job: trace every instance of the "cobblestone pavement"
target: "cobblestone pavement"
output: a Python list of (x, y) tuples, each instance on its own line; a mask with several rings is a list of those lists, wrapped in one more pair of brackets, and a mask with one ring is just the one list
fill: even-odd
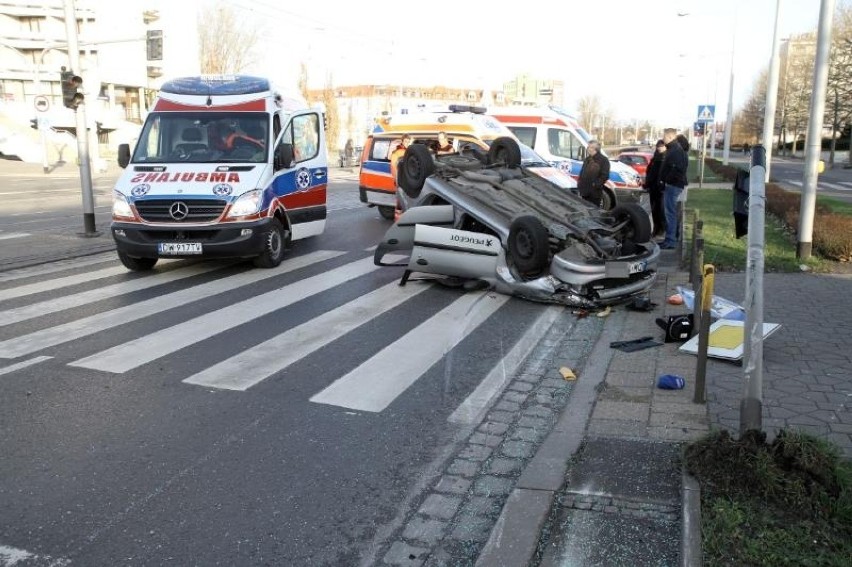
[[(768, 434), (773, 435), (781, 428), (792, 427), (829, 440), (841, 448), (846, 458), (852, 458), (852, 351), (849, 344), (852, 333), (852, 275), (788, 274), (765, 274), (764, 279), (764, 322), (781, 323), (781, 328), (764, 341), (763, 381), (763, 425)], [(743, 394), (743, 368), (739, 365), (711, 359), (708, 365), (708, 407), (713, 425), (739, 432), (739, 404)], [(716, 274), (715, 294), (740, 303), (744, 300), (745, 274)]]
[(495, 524), (508, 497), (528, 462), (556, 422), (571, 393), (573, 383), (564, 379), (558, 371), (560, 367), (582, 368), (605, 321), (595, 317), (579, 319), (567, 309), (560, 316), (483, 420), (469, 436), (457, 454), (447, 462), (438, 478), (419, 495), (413, 505), (414, 512), (404, 519), (378, 554), (378, 565), (417, 566), (473, 565)]

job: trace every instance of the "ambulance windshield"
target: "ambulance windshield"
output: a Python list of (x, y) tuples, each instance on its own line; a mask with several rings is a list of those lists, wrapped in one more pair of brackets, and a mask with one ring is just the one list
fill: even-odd
[(201, 112), (156, 112), (149, 115), (138, 141), (132, 161), (136, 163), (171, 163), (175, 162), (204, 163), (242, 162), (257, 163), (266, 163), (269, 149), (269, 114), (260, 112), (253, 113)]

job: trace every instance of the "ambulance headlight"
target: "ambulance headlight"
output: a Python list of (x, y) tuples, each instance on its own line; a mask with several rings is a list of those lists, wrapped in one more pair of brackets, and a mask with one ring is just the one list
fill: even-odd
[(232, 205), (228, 214), (228, 217), (238, 217), (251, 215), (258, 212), (262, 203), (263, 190), (258, 189), (256, 190), (250, 191), (240, 196)]
[(133, 218), (134, 214), (126, 197), (118, 191), (114, 191), (113, 196), (113, 200), (112, 213), (113, 217)]

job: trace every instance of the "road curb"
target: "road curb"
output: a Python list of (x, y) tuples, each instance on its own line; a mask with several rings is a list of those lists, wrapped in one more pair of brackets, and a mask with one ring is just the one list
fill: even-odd
[(682, 522), (681, 567), (699, 567), (703, 564), (702, 549), (700, 504), (700, 484), (684, 469), (682, 475)]
[(611, 316), (598, 338), (578, 379), (577, 384), (552, 431), (548, 435), (522, 474), (476, 562), (476, 567), (526, 567), (533, 558), (538, 547), (542, 528), (550, 512), (557, 491), (563, 486), (569, 466), (569, 458), (576, 453), (585, 437), (585, 430), (594, 407), (600, 385), (606, 379), (606, 372), (613, 354), (608, 344), (616, 339), (626, 320), (626, 311), (618, 311)]

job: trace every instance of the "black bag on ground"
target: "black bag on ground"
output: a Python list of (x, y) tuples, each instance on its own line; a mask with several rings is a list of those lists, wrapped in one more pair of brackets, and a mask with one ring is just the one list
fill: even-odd
[(676, 315), (665, 318), (657, 318), (655, 322), (665, 333), (665, 343), (676, 342), (684, 342), (691, 338), (694, 327), (693, 314), (686, 314), (684, 315)]

